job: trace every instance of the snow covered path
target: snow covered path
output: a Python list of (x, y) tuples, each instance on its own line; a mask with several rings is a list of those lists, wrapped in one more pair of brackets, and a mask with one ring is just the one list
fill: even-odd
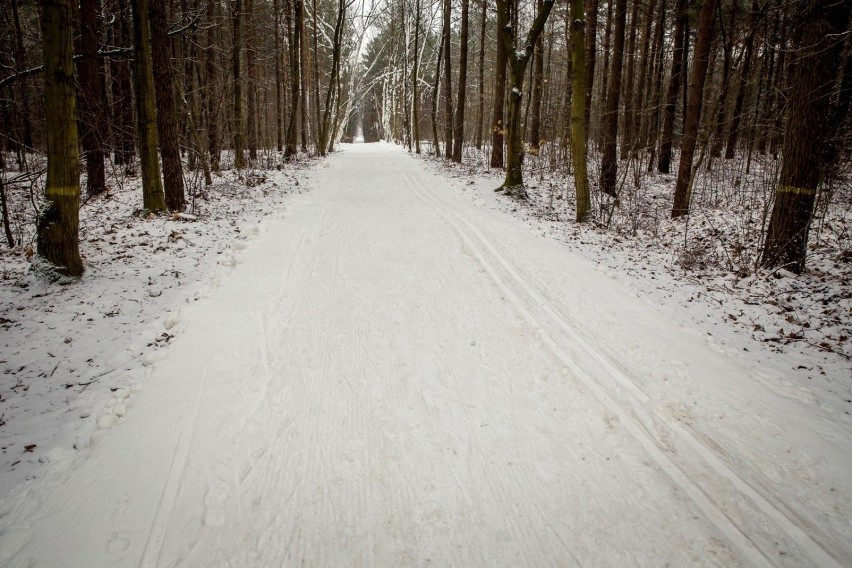
[(51, 464), (54, 470), (0, 508), (0, 564), (7, 566), (462, 566), (804, 566), (852, 566), (852, 421), (840, 409), (827, 407), (773, 369), (758, 368), (747, 353), (731, 352), (704, 334), (678, 326), (594, 266), (452, 190), (422, 163), (387, 145), (355, 145), (332, 157), (317, 176), (318, 189), (295, 200), (280, 217), (266, 222), (229, 277), (203, 301), (182, 310), (179, 338), (153, 369), (142, 390), (126, 398), (127, 416), (80, 457)]

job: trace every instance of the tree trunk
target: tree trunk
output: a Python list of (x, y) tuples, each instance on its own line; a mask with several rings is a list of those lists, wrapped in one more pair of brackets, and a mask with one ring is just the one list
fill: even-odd
[(646, 147), (645, 135), (648, 115), (650, 114), (647, 106), (652, 90), (653, 80), (649, 80), (649, 72), (652, 68), (651, 49), (651, 32), (656, 10), (656, 0), (650, 0), (645, 17), (639, 49), (640, 54), (638, 80), (634, 97), (632, 121), (628, 127), (632, 133), (631, 151), (637, 151)]
[[(544, 81), (544, 40), (543, 35), (539, 35), (534, 47), (533, 58), (533, 73), (530, 114), (531, 114), (531, 122), (529, 140), (529, 145), (532, 153), (538, 154), (541, 138), (541, 111)], [(538, 0), (538, 9), (540, 12), (542, 1)]]
[(216, 33), (217, 27), (214, 23), (217, 17), (216, 8), (219, 2), (208, 2), (207, 9), (208, 26), (206, 39), (207, 45), (205, 51), (205, 80), (207, 87), (203, 91), (205, 102), (207, 121), (208, 150), (210, 158), (210, 170), (219, 172), (220, 166), (221, 143), (219, 133), (219, 114), (217, 102), (214, 93), (214, 85), (218, 84), (216, 61), (217, 50), (216, 43)]
[(620, 151), (620, 158), (625, 160), (628, 156), (628, 151), (634, 147), (634, 141), (639, 134), (634, 129), (635, 103), (634, 98), (636, 37), (639, 26), (637, 22), (639, 11), (640, 0), (632, 0), (633, 4), (631, 9), (629, 37), (627, 43), (627, 73), (624, 79), (624, 118), (622, 122), (622, 143)]
[(506, 96), (506, 86), (508, 59), (510, 51), (501, 39), (502, 30), (509, 24), (508, 12), (497, 9), (497, 35), (496, 56), (494, 72), (495, 81), (494, 86), (492, 124), (492, 142), (490, 168), (500, 169), (504, 168), (504, 139), (505, 127), (504, 120)]
[[(5, 187), (2, 176), (0, 176), (0, 215), (2, 215), (4, 231), (9, 248), (13, 248), (17, 245), (12, 231), (7, 203)], [(2, 164), (0, 164), (0, 169), (2, 169)]]
[(160, 172), (160, 166), (157, 151), (158, 138), (156, 109), (156, 98), (152, 68), (152, 60), (150, 26), (148, 11), (148, 0), (132, 0), (134, 40), (134, 80), (136, 96), (137, 123), (138, 141), (143, 192), (143, 206), (147, 211), (160, 212), (167, 210)]
[(583, 15), (584, 11), (584, 0), (571, 0), (570, 4), (571, 18), (571, 53), (573, 72), (572, 82), (571, 129), (572, 156), (574, 169), (574, 183), (576, 195), (576, 220), (581, 223), (587, 219), (591, 206), (586, 159), (587, 155), (587, 142), (585, 121), (586, 65), (584, 60), (585, 45)]
[(244, 131), (243, 100), (243, 83), (241, 61), (241, 53), (243, 40), (242, 35), (242, 0), (231, 0), (232, 48), (231, 55), (233, 99), (233, 124), (232, 128), (234, 152), (234, 168), (241, 169), (246, 167), (244, 152), (245, 148)]
[(772, 115), (774, 110), (774, 102), (777, 96), (776, 79), (775, 80), (776, 68), (776, 64), (777, 44), (779, 39), (778, 35), (780, 23), (780, 10), (776, 10), (775, 16), (772, 19), (772, 27), (767, 45), (768, 54), (764, 55), (766, 70), (766, 96), (760, 110), (760, 121), (759, 132), (757, 142), (757, 152), (762, 155), (766, 153), (766, 147), (770, 132), (769, 132), (774, 122)]
[(420, 27), (421, 11), (420, 0), (416, 0), (415, 5), (415, 11), (414, 38), (415, 42), (414, 47), (412, 77), (412, 118), (413, 136), (416, 154), (421, 154), (420, 141), (419, 116), (419, 106), (418, 87), (419, 73)]
[[(298, 56), (299, 52), (300, 35), (299, 31), (302, 19), (302, 0), (294, 0), (293, 7), (292, 28), (287, 30), (290, 41), (290, 89), (291, 99), (290, 114), (288, 122), (287, 137), (285, 153), (285, 158), (289, 159), (297, 154), (299, 113), (301, 88), (300, 87), (300, 65)], [(325, 142), (321, 142), (320, 155), (325, 155)], [(332, 84), (330, 83), (329, 92), (333, 89)], [(326, 113), (330, 112), (327, 106)], [(327, 100), (327, 105), (331, 102)]]
[(276, 143), (277, 151), (281, 152), (284, 146), (283, 125), (283, 119), (284, 107), (282, 99), (282, 85), (283, 81), (281, 60), (282, 56), (282, 47), (280, 35), (280, 27), (281, 23), (280, 12), (280, 0), (274, 0), (273, 6), (274, 14), (274, 45), (276, 100)]
[(339, 71), (344, 14), (344, 0), (339, 0), (339, 7), (337, 19), (335, 24), (332, 51), (332, 68), (328, 88), (326, 95), (323, 118), (320, 135), (320, 155), (324, 155), (328, 146), (331, 142), (332, 132), (332, 116), (335, 100), (335, 94)]
[[(134, 125), (131, 69), (129, 61), (124, 59), (114, 58), (110, 60), (110, 73), (113, 78), (111, 89), (113, 122), (112, 127), (112, 141), (114, 153), (114, 164), (125, 166), (125, 171), (129, 173), (134, 160), (136, 144), (134, 139), (135, 129)], [(128, 6), (119, 0), (113, 0), (112, 6), (116, 13), (115, 21), (110, 29), (112, 44), (125, 47), (133, 45), (128, 18)]]
[(722, 40), (724, 54), (722, 70), (722, 78), (716, 110), (716, 118), (713, 139), (710, 149), (710, 158), (720, 158), (724, 140), (725, 128), (727, 121), (728, 98), (730, 90), (730, 77), (735, 36), (734, 27), (737, 23), (737, 2), (733, 2), (731, 8), (730, 29), (726, 29), (723, 10), (719, 9), (720, 36)]
[(482, 5), (480, 25), (479, 55), (478, 76), (478, 102), (477, 125), (475, 136), (475, 146), (477, 150), (481, 150), (483, 138), (485, 100), (484, 85), (485, 45), (487, 22), (487, 0), (482, 0)]
[(178, 130), (177, 109), (174, 90), (174, 80), (171, 59), (172, 54), (171, 41), (167, 32), (168, 25), (164, 2), (155, 0), (149, 4), (149, 12), (151, 31), (154, 81), (156, 86), (157, 124), (162, 162), (165, 197), (168, 208), (173, 211), (181, 211), (186, 207)]
[(41, 20), (44, 78), (45, 119), (50, 126), (46, 131), (48, 168), (44, 199), (38, 218), (37, 233), (37, 248), (39, 256), (55, 267), (58, 272), (70, 276), (79, 276), (85, 271), (79, 252), (79, 206), (80, 188), (79, 184), (77, 123), (74, 79), (72, 27), (67, 24), (72, 21), (72, 9), (71, 0), (41, 0)]
[(704, 87), (709, 57), (709, 53), (713, 37), (713, 17), (716, 6), (716, 0), (704, 0), (699, 14), (698, 33), (695, 45), (692, 69), (690, 80), (687, 111), (684, 129), (679, 166), (672, 211), (672, 218), (677, 218), (689, 213), (693, 161), (701, 115)]
[(443, 51), (442, 45), (437, 48), (437, 60), (433, 86), (432, 90), (431, 113), (430, 111), (433, 139), (434, 153), (436, 157), (441, 157), (440, 141), (438, 129), (438, 105), (441, 70), (443, 59)]
[(402, 78), (401, 82), (402, 92), (402, 104), (403, 144), (409, 151), (413, 151), (413, 145), (411, 123), (411, 102), (409, 98), (410, 78), (408, 67), (410, 57), (409, 53), (410, 47), (410, 18), (407, 22), (406, 17), (405, 5), (400, 2), (399, 7), (402, 44)]
[[(79, 90), (81, 141), (86, 161), (87, 177), (86, 191), (90, 195), (96, 195), (105, 192), (105, 157), (103, 136), (107, 129), (105, 109), (105, 84), (100, 69), (101, 63), (98, 57), (99, 31), (98, 14), (100, 10), (100, 0), (82, 0), (80, 4), (80, 25), (78, 51), (82, 57), (77, 64)], [(17, 2), (11, 2), (14, 7)]]
[(468, 53), (468, 46), (469, 28), (468, 24), (469, 10), (469, 0), (462, 0), (461, 30), (460, 37), (459, 82), (458, 87), (455, 116), (453, 152), (452, 160), (457, 163), (461, 163), (464, 137), (464, 128), (466, 97)]
[(655, 153), (659, 131), (660, 118), (664, 102), (662, 84), (664, 61), (663, 46), (665, 31), (666, 9), (666, 0), (659, 0), (660, 9), (657, 26), (654, 33), (653, 62), (653, 81), (649, 86), (649, 91), (646, 99), (651, 106), (649, 112), (642, 112), (641, 128), (643, 148), (651, 150), (647, 171), (652, 172), (656, 165), (656, 157)]
[[(522, 168), (524, 155), (521, 135), (520, 122), (524, 74), (538, 37), (541, 33), (554, 4), (554, 0), (544, 0), (534, 20), (521, 50), (514, 50), (515, 42), (515, 27), (504, 27), (498, 31), (500, 39), (509, 55), (510, 74), (512, 87), (509, 98), (507, 133), (507, 160), (506, 177), (501, 187), (507, 194), (520, 200), (527, 197), (523, 182)], [(497, 10), (504, 13), (504, 21), (509, 21), (509, 11), (507, 0), (497, 0)]]
[(451, 41), (451, 12), (452, 0), (443, 0), (443, 17), (442, 40), (444, 55), (444, 77), (443, 86), (444, 108), (444, 123), (446, 144), (445, 151), (445, 157), (452, 159), (454, 155), (453, 148), (454, 135), (453, 134), (453, 112), (452, 89)]
[(848, 117), (852, 108), (852, 35), (847, 34), (845, 50), (846, 55), (840, 82), (840, 88), (837, 94), (837, 100), (831, 110), (829, 122), (830, 128), (829, 137), (825, 147), (826, 176), (830, 178), (836, 175), (842, 153), (844, 140), (848, 140), (850, 126)]
[(249, 159), (253, 161), (257, 160), (258, 150), (257, 95), (258, 88), (255, 45), (255, 25), (253, 0), (244, 0), (245, 46), (246, 78), (246, 133)]
[(783, 141), (783, 131), (782, 126), (785, 114), (784, 110), (788, 108), (789, 88), (794, 79), (792, 71), (794, 67), (795, 55), (788, 47), (788, 36), (789, 16), (787, 8), (788, 4), (784, 3), (782, 7), (782, 14), (779, 53), (776, 88), (773, 89), (774, 95), (775, 118), (769, 134), (769, 148), (773, 159), (777, 159), (779, 147)]
[(300, 71), (301, 79), (300, 83), (301, 113), (301, 130), (300, 135), (302, 151), (307, 154), (307, 142), (309, 130), (309, 123), (308, 116), (310, 104), (310, 100), (308, 96), (308, 67), (309, 59), (307, 45), (307, 31), (305, 13), (306, 6), (303, 2), (302, 9), (303, 13), (300, 19), (300, 26), (299, 30), (300, 38), (299, 46), (300, 50)]
[(658, 166), (658, 172), (669, 174), (672, 155), (673, 128), (678, 99), (684, 72), (682, 63), (684, 58), (686, 48), (685, 43), (686, 25), (688, 18), (688, 0), (676, 0), (674, 43), (672, 58), (671, 73), (663, 115), (663, 119)]
[[(602, 45), (603, 62), (600, 85), (600, 95), (598, 100), (601, 110), (598, 114), (597, 121), (597, 133), (603, 128), (604, 117), (607, 108), (606, 99), (608, 92), (609, 67), (611, 56), (611, 49), (613, 22), (614, 7), (617, 0), (608, 0), (605, 24), (603, 46)], [(597, 134), (595, 136), (596, 142), (598, 139)]]
[(312, 17), (312, 29), (313, 77), (314, 122), (315, 144), (319, 145), (319, 133), (321, 126), (320, 89), (319, 55), (318, 44), (318, 31), (317, 0), (313, 0), (312, 5), (313, 10)]
[(766, 268), (784, 267), (799, 274), (805, 269), (808, 235), (818, 186), (823, 174), (824, 145), (827, 131), (831, 96), (840, 61), (844, 35), (848, 30), (851, 3), (847, 0), (809, 0), (798, 5), (800, 11), (794, 37), (798, 57), (790, 99), (791, 111), (788, 116), (784, 141), (782, 165), (761, 263)]
[(603, 117), (603, 126), (601, 134), (603, 150), (601, 170), (600, 188), (603, 193), (615, 197), (617, 193), (617, 168), (618, 162), (617, 149), (618, 113), (622, 84), (622, 68), (624, 53), (626, 9), (626, 0), (616, 0), (615, 7), (615, 27), (613, 35), (613, 51), (611, 69), (609, 77), (608, 92), (605, 103), (606, 107)]
[(758, 28), (760, 13), (760, 8), (757, 0), (753, 0), (751, 8), (750, 29), (745, 41), (745, 45), (742, 57), (743, 61), (740, 73), (739, 85), (726, 146), (725, 159), (732, 159), (735, 154), (743, 111), (744, 104), (751, 73), (752, 57), (755, 36)]
[[(31, 111), (29, 100), (29, 81), (25, 78), (18, 83), (18, 93), (22, 126), (22, 142), (24, 147), (23, 151), (31, 151), (33, 147)], [(15, 63), (22, 69), (27, 67), (27, 59), (24, 45), (24, 41), (23, 31), (20, 22), (18, 7), (18, 0), (11, 0), (13, 21), (15, 32), (15, 40), (14, 44), (15, 54)], [(96, 28), (94, 28), (92, 33), (95, 33)]]
[(585, 35), (585, 58), (586, 62), (585, 105), (585, 116), (584, 121), (586, 129), (586, 137), (590, 137), (589, 127), (591, 123), (590, 121), (596, 61), (599, 0), (590, 0), (586, 8), (585, 17), (585, 24), (587, 29)]

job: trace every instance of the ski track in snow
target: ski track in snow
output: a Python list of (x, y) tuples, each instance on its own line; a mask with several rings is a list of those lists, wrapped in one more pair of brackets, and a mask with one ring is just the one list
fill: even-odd
[(70, 467), (55, 468), (0, 507), (0, 564), (11, 566), (542, 566), (593, 565), (840, 566), (852, 564), (852, 479), (852, 428), (830, 410), (770, 387), (782, 378), (672, 322), (589, 263), (544, 240), (500, 214), (477, 207), (416, 161), (388, 145), (355, 145), (330, 159), (317, 175), (318, 189), (294, 201), (238, 258), (233, 274), (205, 299), (181, 312), (186, 330), (144, 382), (125, 421)]

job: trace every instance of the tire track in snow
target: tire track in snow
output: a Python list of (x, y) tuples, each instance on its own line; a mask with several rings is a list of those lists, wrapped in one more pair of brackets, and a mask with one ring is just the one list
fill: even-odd
[[(773, 565), (774, 561), (749, 535), (734, 517), (738, 511), (727, 512), (723, 496), (711, 490), (708, 484), (700, 485), (666, 453), (668, 444), (653, 432), (661, 427), (674, 434), (703, 460), (705, 466), (728, 483), (745, 498), (737, 501), (738, 506), (752, 504), (756, 510), (751, 512), (761, 514), (786, 533), (815, 564), (821, 566), (843, 566), (835, 554), (823, 546), (814, 536), (798, 525), (766, 496), (726, 464), (709, 448), (701, 442), (683, 425), (671, 422), (647, 407), (651, 400), (617, 365), (597, 350), (566, 321), (495, 247), (479, 229), (443, 203), (414, 175), (385, 159), (385, 164), (398, 169), (412, 192), (437, 213), (459, 234), (497, 285), (554, 353), (592, 393), (604, 407), (614, 414), (661, 468), (696, 504), (713, 524), (734, 543), (744, 556), (756, 565)], [(547, 323), (554, 325), (580, 347), (582, 352), (593, 360), (613, 385), (607, 386), (575, 362), (546, 328)], [(490, 257), (505, 272), (504, 277), (486, 257)], [(520, 291), (512, 291), (511, 280)]]

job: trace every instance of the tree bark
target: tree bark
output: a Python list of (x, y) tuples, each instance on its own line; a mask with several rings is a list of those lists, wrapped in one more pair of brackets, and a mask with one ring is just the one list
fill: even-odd
[(799, 4), (798, 23), (794, 35), (794, 41), (798, 54), (790, 100), (791, 111), (786, 124), (781, 171), (775, 193), (775, 199), (761, 261), (765, 268), (783, 267), (800, 274), (805, 268), (808, 236), (818, 186), (823, 175), (824, 145), (827, 129), (831, 95), (836, 77), (843, 44), (843, 36), (848, 30), (851, 2), (847, 0), (809, 0)]
[(692, 181), (692, 164), (697, 142), (697, 138), (701, 115), (704, 87), (709, 57), (709, 53), (713, 37), (713, 17), (716, 6), (716, 0), (704, 0), (699, 14), (698, 31), (694, 52), (693, 62), (689, 88), (688, 105), (684, 129), (678, 173), (671, 217), (676, 218), (688, 214)]
[[(289, 159), (297, 154), (298, 136), (299, 111), (301, 100), (300, 76), (299, 49), (302, 14), (302, 0), (293, 0), (292, 28), (287, 30), (290, 41), (290, 113), (288, 121), (287, 138), (284, 158)], [(318, 151), (321, 155), (325, 155), (327, 141), (321, 141)], [(326, 114), (331, 100), (327, 99)], [(332, 83), (329, 83), (329, 93), (332, 89)]]
[(655, 16), (657, 0), (650, 0), (647, 6), (639, 49), (640, 55), (638, 80), (634, 97), (632, 120), (628, 127), (632, 133), (631, 150), (635, 152), (646, 147), (645, 135), (648, 115), (650, 114), (647, 105), (652, 89), (653, 80), (649, 80), (649, 71), (652, 67), (651, 48), (651, 34), (652, 26)]
[[(105, 107), (105, 83), (100, 70), (101, 62), (98, 57), (99, 31), (98, 14), (100, 10), (100, 0), (81, 0), (80, 5), (80, 30), (78, 51), (82, 57), (77, 63), (78, 79), (80, 90), (80, 112), (81, 142), (85, 157), (87, 174), (86, 190), (89, 195), (97, 195), (105, 191), (105, 154), (103, 137), (107, 130)], [(17, 8), (14, 12), (17, 19)], [(12, 5), (17, 5), (13, 0)]]
[(441, 44), (437, 50), (437, 60), (433, 86), (432, 90), (431, 113), (430, 111), (433, 139), (434, 155), (439, 158), (441, 157), (440, 141), (438, 129), (438, 108), (439, 90), (443, 59), (443, 50)]
[[(515, 26), (505, 26), (497, 32), (509, 56), (509, 63), (512, 88), (509, 98), (507, 133), (507, 160), (506, 177), (501, 187), (510, 196), (521, 200), (527, 197), (523, 182), (522, 168), (524, 155), (521, 134), (520, 123), (523, 83), (525, 71), (538, 37), (541, 33), (554, 4), (554, 0), (544, 0), (533, 22), (521, 49), (515, 50)], [(504, 13), (503, 21), (509, 21), (509, 8), (506, 0), (497, 0), (497, 10)]]
[(626, 10), (626, 0), (616, 0), (615, 7), (615, 27), (613, 35), (613, 51), (609, 77), (608, 92), (605, 103), (606, 107), (603, 117), (603, 126), (601, 134), (603, 150), (601, 170), (600, 187), (602, 192), (613, 197), (617, 196), (617, 170), (618, 160), (617, 151), (618, 113), (622, 84), (622, 66), (624, 54)]
[(650, 150), (650, 157), (647, 170), (652, 173), (656, 165), (656, 149), (659, 132), (660, 117), (664, 103), (663, 96), (663, 72), (664, 62), (663, 45), (665, 32), (666, 10), (666, 0), (660, 0), (659, 4), (660, 8), (657, 26), (654, 33), (653, 62), (653, 81), (649, 88), (647, 99), (651, 107), (648, 112), (643, 112), (641, 130), (643, 148)]
[(216, 38), (216, 27), (217, 11), (218, 2), (208, 2), (207, 11), (208, 27), (206, 37), (205, 60), (205, 82), (208, 87), (202, 90), (205, 101), (208, 151), (210, 162), (210, 170), (219, 172), (220, 166), (221, 144), (219, 132), (219, 113), (216, 98), (214, 94), (214, 86), (218, 84), (218, 76), (216, 62), (217, 55)]
[(634, 128), (635, 105), (634, 96), (635, 74), (636, 64), (635, 60), (636, 38), (639, 26), (637, 22), (639, 11), (640, 0), (632, 0), (633, 4), (631, 9), (629, 37), (627, 43), (626, 59), (627, 73), (624, 79), (624, 118), (622, 122), (622, 143), (619, 154), (621, 159), (627, 159), (629, 150), (633, 148), (635, 140), (638, 134)]
[(276, 98), (276, 109), (275, 113), (276, 125), (276, 143), (277, 151), (282, 152), (284, 143), (283, 128), (283, 119), (284, 107), (282, 99), (282, 85), (283, 81), (281, 60), (282, 56), (282, 47), (280, 35), (280, 27), (281, 23), (280, 12), (280, 0), (274, 0), (273, 6), (274, 16), (274, 47)]
[[(131, 68), (128, 60), (115, 58), (110, 60), (110, 73), (113, 78), (111, 90), (113, 123), (112, 128), (112, 141), (114, 153), (113, 158), (115, 165), (125, 165), (125, 171), (129, 173), (134, 160), (136, 143), (134, 139), (135, 129), (134, 125)], [(123, 46), (131, 45), (132, 41), (128, 17), (128, 6), (119, 0), (113, 0), (112, 6), (115, 11), (116, 16), (110, 31), (113, 44)]]
[(256, 57), (255, 36), (255, 25), (253, 0), (244, 0), (245, 49), (246, 75), (246, 135), (250, 161), (257, 160), (258, 152), (257, 92), (258, 86), (257, 67), (255, 61)]
[(153, 63), (153, 74), (156, 87), (157, 126), (162, 162), (165, 197), (168, 208), (173, 211), (182, 211), (186, 206), (178, 130), (177, 107), (175, 95), (175, 87), (171, 59), (172, 54), (171, 40), (167, 32), (168, 25), (164, 2), (155, 0), (149, 4), (149, 12), (151, 31)]
[(746, 39), (742, 57), (743, 59), (737, 95), (731, 121), (730, 129), (725, 150), (725, 159), (732, 159), (735, 154), (743, 111), (744, 104), (750, 78), (755, 35), (757, 32), (761, 11), (757, 0), (753, 0), (751, 8), (750, 29)]
[(443, 17), (442, 42), (444, 53), (444, 76), (443, 87), (444, 107), (445, 149), (445, 157), (452, 159), (454, 155), (453, 148), (454, 135), (453, 134), (453, 112), (452, 89), (451, 41), (451, 12), (452, 0), (443, 0)]
[(420, 140), (418, 82), (419, 78), (420, 25), (421, 11), (420, 0), (415, 1), (414, 47), (412, 77), (412, 118), (413, 136), (416, 154), (421, 154)]
[(469, 27), (468, 23), (469, 11), (469, 0), (462, 0), (462, 6), (460, 40), (460, 47), (458, 87), (455, 115), (453, 153), (452, 159), (454, 162), (461, 163), (464, 137), (464, 128), (466, 99)]
[(571, 132), (572, 155), (574, 170), (574, 184), (576, 195), (576, 220), (581, 223), (587, 219), (591, 208), (591, 203), (586, 160), (587, 154), (587, 141), (585, 120), (586, 66), (584, 59), (585, 51), (584, 25), (583, 21), (584, 7), (584, 0), (570, 0), (571, 20), (571, 52), (573, 72), (572, 83)]
[(674, 120), (680, 90), (684, 72), (682, 63), (684, 58), (686, 25), (688, 18), (688, 0), (676, 0), (674, 43), (670, 78), (663, 115), (663, 124), (660, 145), (659, 159), (657, 168), (660, 173), (669, 173), (672, 155), (672, 147)]
[(504, 168), (504, 140), (505, 126), (504, 122), (506, 95), (506, 85), (509, 51), (500, 37), (503, 31), (509, 24), (508, 13), (497, 9), (497, 35), (496, 56), (494, 72), (495, 81), (494, 85), (492, 123), (492, 142), (490, 164), (491, 168), (500, 169)]
[(592, 102), (592, 97), (595, 73), (597, 48), (597, 35), (599, 4), (599, 0), (590, 0), (586, 6), (585, 19), (586, 32), (585, 35), (585, 59), (586, 63), (585, 104), (585, 117), (584, 121), (586, 129), (586, 137), (591, 136), (589, 131)]
[(344, 13), (344, 0), (338, 0), (338, 14), (334, 30), (333, 44), (332, 49), (332, 66), (328, 88), (326, 95), (323, 118), (320, 135), (320, 155), (324, 155), (331, 141), (332, 133), (332, 115), (335, 102), (335, 95), (339, 72), (342, 44), (342, 37)]
[(158, 141), (155, 88), (152, 70), (152, 60), (150, 26), (148, 11), (148, 0), (132, 0), (134, 45), (134, 79), (136, 98), (138, 143), (143, 191), (143, 208), (153, 212), (161, 212), (167, 209), (161, 177), (157, 147)]
[(300, 38), (299, 44), (300, 54), (300, 71), (301, 79), (300, 83), (301, 113), (301, 130), (300, 134), (302, 151), (308, 153), (307, 143), (310, 124), (308, 119), (308, 115), (310, 108), (310, 100), (308, 96), (308, 77), (309, 73), (308, 68), (309, 59), (307, 45), (307, 33), (305, 13), (306, 6), (303, 2), (302, 9), (303, 13), (300, 19), (300, 26), (299, 30)]
[(477, 128), (475, 135), (475, 146), (478, 151), (482, 149), (485, 101), (484, 84), (485, 46), (485, 42), (487, 23), (487, 0), (482, 0), (480, 27), (479, 54), (478, 77), (478, 87), (477, 91), (478, 95)]
[(710, 150), (710, 158), (720, 158), (724, 142), (725, 127), (727, 123), (728, 98), (730, 90), (730, 78), (732, 62), (732, 56), (734, 45), (734, 28), (736, 24), (737, 8), (737, 1), (731, 4), (730, 29), (726, 29), (723, 10), (719, 9), (720, 36), (722, 40), (723, 52), (722, 80), (716, 110), (715, 130)]
[[(531, 124), (530, 127), (529, 144), (531, 153), (538, 155), (541, 138), (541, 112), (544, 81), (544, 37), (541, 33), (536, 41), (533, 56), (533, 74), (530, 112), (531, 116), (530, 120)], [(537, 0), (538, 10), (541, 11), (542, 0)]]
[(47, 152), (48, 166), (44, 202), (39, 213), (37, 228), (37, 253), (61, 274), (76, 277), (82, 275), (84, 268), (79, 252), (79, 200), (80, 194), (78, 160), (78, 140), (74, 77), (72, 27), (67, 24), (72, 21), (72, 9), (71, 0), (41, 0), (42, 51), (45, 70), (44, 81), (45, 119), (50, 126), (47, 130)]
[(242, 0), (231, 0), (231, 14), (232, 36), (231, 56), (233, 91), (233, 124), (232, 128), (234, 152), (234, 168), (241, 169), (246, 167), (244, 152), (245, 148), (243, 107), (243, 83), (241, 62), (242, 40)]

